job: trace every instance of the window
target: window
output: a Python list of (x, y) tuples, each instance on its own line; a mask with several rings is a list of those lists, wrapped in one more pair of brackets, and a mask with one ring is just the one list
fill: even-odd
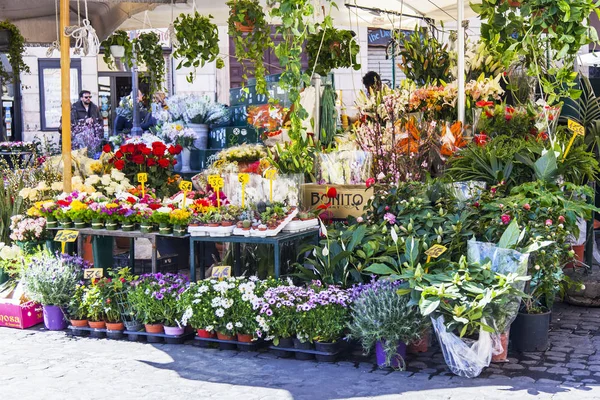
[[(60, 59), (38, 59), (39, 73), (40, 101), (40, 114), (42, 131), (52, 131), (57, 130), (60, 124), (61, 116), (61, 82)], [(74, 58), (71, 62), (70, 102), (73, 103), (78, 100), (78, 95), (81, 88), (81, 60)]]

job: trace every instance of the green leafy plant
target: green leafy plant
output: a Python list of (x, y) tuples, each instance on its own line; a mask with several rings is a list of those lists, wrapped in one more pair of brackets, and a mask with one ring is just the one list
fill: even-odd
[(88, 306), (84, 298), (86, 289), (84, 285), (77, 285), (76, 289), (68, 305), (68, 309), (67, 314), (71, 319), (78, 320), (82, 320), (87, 319), (88, 315)]
[(342, 68), (352, 68), (357, 71), (361, 69), (361, 65), (357, 63), (356, 58), (360, 50), (358, 43), (354, 40), (355, 34), (349, 30), (340, 30), (324, 26), (315, 33), (308, 35), (306, 46), (306, 50), (308, 54), (308, 69), (315, 72), (320, 75), (325, 76), (333, 69)]
[(176, 33), (176, 37), (178, 44), (176, 49), (173, 54), (173, 57), (181, 59), (177, 66), (177, 70), (183, 67), (195, 69), (187, 77), (188, 82), (193, 82), (195, 75), (195, 70), (198, 66), (202, 67), (208, 62), (212, 62), (216, 60), (216, 65), (217, 69), (223, 68), (224, 64), (223, 60), (218, 57), (219, 53), (218, 38), (218, 28), (211, 20), (213, 15), (205, 16), (201, 16), (196, 10), (193, 15), (181, 14), (173, 23)]
[(81, 271), (77, 269), (77, 266), (61, 257), (57, 257), (48, 253), (42, 253), (31, 259), (24, 271), (22, 278), (28, 298), (43, 305), (64, 306), (68, 306), (77, 288), (79, 282), (82, 277)]
[[(19, 77), (21, 72), (29, 73), (30, 71), (29, 67), (23, 60), (23, 56), (25, 53), (25, 39), (20, 32), (20, 31), (14, 24), (7, 20), (0, 21), (0, 30), (5, 30), (9, 32), (9, 41), (7, 54), (9, 62), (12, 68), (13, 80), (17, 79)], [(8, 81), (10, 77), (8, 73), (0, 63), (0, 80)]]
[(228, 22), (229, 34), (233, 39), (235, 47), (236, 57), (241, 64), (244, 70), (243, 79), (248, 80), (248, 60), (253, 66), (257, 93), (267, 94), (266, 80), (265, 76), (267, 72), (264, 63), (264, 52), (272, 46), (271, 31), (270, 27), (265, 17), (263, 7), (258, 0), (230, 0), (226, 3), (230, 8), (230, 16)]
[(402, 70), (408, 79), (420, 85), (429, 84), (437, 84), (450, 81), (451, 76), (450, 72), (452, 66), (447, 44), (440, 43), (430, 32), (428, 28), (424, 27), (417, 27), (414, 32), (403, 41), (404, 49), (400, 53), (402, 60), (401, 66)]
[(143, 63), (146, 67), (147, 73), (142, 76), (142, 79), (149, 84), (150, 94), (162, 90), (165, 77), (165, 61), (159, 36), (154, 32), (148, 32), (146, 33), (142, 33), (134, 40), (133, 44), (137, 61)]
[(132, 67), (133, 53), (134, 45), (130, 39), (128, 33), (122, 30), (117, 30), (110, 36), (101, 43), (101, 45), (104, 49), (103, 59), (104, 61), (110, 69), (114, 69), (115, 65), (114, 58), (110, 50), (110, 46), (120, 46), (124, 47), (124, 56), (120, 59), (124, 65), (130, 68)]

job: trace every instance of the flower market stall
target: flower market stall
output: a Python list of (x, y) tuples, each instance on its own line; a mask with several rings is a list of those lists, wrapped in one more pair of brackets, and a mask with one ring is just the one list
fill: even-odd
[[(407, 355), (438, 347), (452, 373), (473, 379), (493, 362), (507, 362), (508, 350), (526, 352), (546, 350), (552, 308), (565, 292), (582, 290), (581, 283), (569, 278), (564, 270), (588, 268), (580, 249), (591, 235), (581, 234), (596, 211), (593, 185), (599, 174), (597, 121), (600, 117), (600, 104), (585, 77), (571, 71), (578, 48), (598, 40), (591, 30), (574, 27), (588, 25), (590, 12), (599, 10), (588, 0), (564, 4), (548, 14), (545, 1), (502, 2), (486, 1), (472, 6), (485, 24), (479, 43), (466, 43), (468, 57), (463, 59), (460, 28), (458, 54), (438, 41), (435, 29), (420, 28), (404, 39), (401, 57), (407, 78), (393, 89), (380, 84), (357, 96), (357, 116), (349, 124), (337, 109), (335, 86), (326, 79), (332, 69), (355, 67), (357, 49), (350, 33), (339, 31), (339, 43), (327, 34), (335, 29), (330, 14), (314, 24), (312, 2), (272, 1), (266, 11), (255, 0), (232, 2), (229, 28), (239, 58), (249, 53), (258, 76), (229, 108), (197, 94), (167, 96), (164, 108), (155, 114), (157, 126), (140, 136), (117, 135), (97, 153), (84, 148), (73, 152), (73, 169), (58, 158), (34, 157), (35, 163), (7, 170), (1, 198), (9, 225), (1, 226), (4, 244), (0, 249), (0, 298), (41, 303), (47, 329), (68, 329), (72, 335), (183, 343), (191, 338), (198, 346), (270, 352), (278, 356), (332, 362), (356, 346), (375, 353), (378, 366), (405, 369)], [(187, 272), (187, 251), (181, 253), (173, 271), (161, 271), (154, 251), (152, 273), (137, 270), (133, 249), (126, 268), (113, 261), (112, 239), (87, 262), (64, 246), (58, 251), (49, 240), (58, 229), (78, 236), (145, 238), (189, 242), (189, 276)], [(176, 20), (177, 49), (191, 67), (219, 59), (212, 19), (195, 12)], [(283, 22), (276, 28), (284, 40), (274, 46), (284, 70), (277, 78), (263, 74), (262, 47), (248, 38), (264, 38), (265, 11)], [(311, 51), (311, 71), (300, 71), (300, 56), (305, 39)], [(192, 160), (203, 150), (204, 171), (196, 173)], [(315, 72), (324, 76), (324, 89), (309, 86)], [(286, 96), (272, 99), (268, 89), (275, 83)], [(183, 38), (184, 26), (204, 26)], [(200, 49), (190, 38), (208, 34)], [(65, 178), (72, 188), (63, 192)]]

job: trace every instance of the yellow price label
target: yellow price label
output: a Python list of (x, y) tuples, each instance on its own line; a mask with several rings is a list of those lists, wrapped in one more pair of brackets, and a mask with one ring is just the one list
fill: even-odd
[(84, 270), (84, 279), (99, 279), (103, 277), (103, 269), (101, 268), (89, 268)]
[(239, 173), (238, 176), (238, 181), (243, 185), (245, 185), (250, 182), (249, 181), (250, 177), (248, 173)]
[(222, 177), (218, 175), (209, 175), (208, 178), (208, 182), (212, 187), (217, 195), (217, 205), (220, 210), (220, 190), (224, 185), (224, 181)]
[(447, 251), (447, 249), (444, 245), (436, 244), (428, 249), (425, 253), (428, 257), (427, 262), (429, 262), (431, 258), (437, 258)]
[(181, 181), (179, 185), (180, 190), (187, 192), (192, 190), (192, 182), (190, 181)]
[(79, 232), (78, 231), (70, 230), (59, 230), (55, 236), (54, 241), (60, 242), (63, 243), (74, 242), (76, 241), (79, 234)]
[(269, 180), (270, 197), (270, 201), (273, 202), (273, 180), (275, 179), (277, 172), (278, 171), (274, 168), (268, 168), (264, 173), (264, 177)]
[(148, 179), (148, 177), (147, 173), (138, 173), (137, 176), (138, 182), (141, 183), (146, 183)]
[(585, 134), (585, 127), (573, 120), (569, 119), (568, 122), (568, 127), (575, 135), (584, 136)]
[(213, 268), (211, 276), (212, 278), (221, 279), (232, 276), (231, 275), (231, 266), (215, 266)]

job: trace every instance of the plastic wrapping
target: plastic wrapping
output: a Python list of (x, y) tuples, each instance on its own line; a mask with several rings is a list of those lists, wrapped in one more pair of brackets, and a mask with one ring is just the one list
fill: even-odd
[(456, 198), (459, 202), (464, 203), (472, 198), (480, 195), (482, 190), (486, 189), (486, 183), (482, 181), (467, 181), (463, 182), (455, 182), (450, 184), (451, 190), (454, 194)]
[[(303, 175), (298, 174), (292, 175), (278, 175), (273, 182), (273, 201), (280, 202), (285, 202), (289, 205), (294, 206), (299, 206), (300, 190), (304, 182)], [(269, 201), (270, 197), (270, 184), (268, 180), (257, 174), (249, 174), (250, 180), (245, 187), (245, 204), (248, 205), (254, 204), (260, 201)], [(241, 206), (241, 185), (238, 180), (238, 174), (232, 173), (222, 175), (224, 183), (223, 191), (231, 204)]]
[(319, 160), (320, 177), (324, 184), (335, 184), (339, 185), (350, 184), (357, 184), (364, 183), (371, 176), (372, 160), (372, 154), (362, 151), (339, 151), (331, 153), (319, 153)]
[[(478, 376), (485, 367), (489, 366), (493, 354), (499, 354), (503, 351), (499, 333), (491, 334), (481, 329), (479, 333), (479, 339), (470, 345), (452, 332), (447, 332), (444, 324), (444, 320), (441, 316), (436, 319), (432, 318), (433, 325), (439, 341), (446, 362), (451, 371), (458, 376), (472, 378)], [(502, 274), (515, 273), (526, 276), (529, 257), (529, 254), (523, 254), (514, 250), (499, 248), (494, 243), (486, 243), (469, 240), (467, 258), (470, 263), (479, 262), (477, 263), (491, 262), (492, 271)], [(502, 320), (482, 321), (482, 322), (498, 330), (507, 331), (517, 315), (521, 299), (517, 295), (507, 303), (502, 305), (502, 310), (496, 315), (501, 315)], [(517, 289), (523, 290), (526, 282), (519, 282)]]

